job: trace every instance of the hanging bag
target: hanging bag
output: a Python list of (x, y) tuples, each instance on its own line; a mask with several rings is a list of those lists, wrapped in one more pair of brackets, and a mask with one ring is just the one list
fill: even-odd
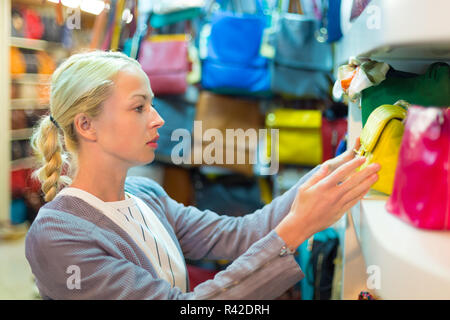
[[(275, 146), (274, 151), (279, 153), (279, 162), (283, 164), (293, 164), (309, 166), (313, 166), (321, 163), (323, 154), (321, 130), (322, 122), (322, 115), (320, 110), (297, 110), (280, 108), (268, 113), (266, 117), (266, 128), (279, 129), (279, 140), (278, 147)], [(267, 135), (267, 152), (268, 156), (272, 157), (271, 153), (272, 147), (271, 134)]]
[(418, 228), (440, 230), (450, 230), (450, 109), (433, 107), (411, 106), (408, 111), (403, 138), (399, 153), (398, 164), (395, 176), (393, 191), (386, 204), (386, 210), (404, 221)]
[[(264, 30), (267, 26), (268, 19), (263, 12), (263, 5), (260, 0), (256, 0), (257, 14), (239, 13), (236, 10), (230, 11), (221, 10), (212, 14), (210, 34), (206, 39), (207, 44), (206, 48), (207, 53), (203, 60), (202, 67), (202, 84), (203, 88), (220, 93), (228, 94), (250, 94), (267, 93), (270, 89), (270, 76), (268, 64), (268, 59), (260, 55), (260, 49)], [(227, 5), (228, 1), (224, 1), (223, 6)]]
[[(327, 98), (329, 94), (331, 82), (332, 56), (331, 45), (325, 42), (321, 43), (316, 39), (315, 35), (320, 23), (313, 17), (308, 17), (303, 14), (302, 8), (299, 0), (289, 0), (289, 11), (280, 15), (277, 22), (277, 30), (273, 36), (273, 40), (275, 51), (275, 55), (271, 66), (272, 78), (271, 87), (273, 91), (282, 94), (286, 94), (298, 97)], [(279, 1), (279, 8), (281, 5), (281, 1)]]

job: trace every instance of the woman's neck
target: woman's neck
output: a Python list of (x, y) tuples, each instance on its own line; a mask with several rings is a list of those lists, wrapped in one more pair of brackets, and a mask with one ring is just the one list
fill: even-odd
[(124, 183), (125, 185), (126, 172), (119, 172), (112, 170), (105, 171), (101, 169), (99, 170), (79, 170), (70, 187), (78, 188), (90, 193), (105, 202), (109, 202), (125, 200)]

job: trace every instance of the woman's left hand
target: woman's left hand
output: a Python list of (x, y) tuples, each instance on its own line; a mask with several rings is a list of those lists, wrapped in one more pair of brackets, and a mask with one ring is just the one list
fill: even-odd
[(355, 153), (354, 150), (359, 150), (360, 146), (360, 137), (357, 137), (354, 147), (347, 150), (347, 151), (336, 157), (328, 160), (323, 163), (322, 165), (324, 165), (328, 166), (328, 174), (330, 174), (344, 163), (348, 162), (349, 161), (355, 157)]

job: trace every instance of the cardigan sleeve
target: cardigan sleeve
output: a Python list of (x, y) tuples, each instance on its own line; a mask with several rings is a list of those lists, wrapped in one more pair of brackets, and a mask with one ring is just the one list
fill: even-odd
[(192, 206), (186, 206), (173, 200), (165, 193), (160, 192), (159, 200), (160, 206), (170, 223), (174, 231), (186, 258), (193, 259), (207, 258), (212, 259), (227, 259), (234, 260), (248, 250), (252, 244), (270, 233), (288, 213), (297, 193), (298, 187), (320, 168), (316, 167), (303, 177), (291, 188), (282, 195), (276, 198), (270, 203), (255, 212), (239, 217), (220, 215), (209, 210), (200, 210)]

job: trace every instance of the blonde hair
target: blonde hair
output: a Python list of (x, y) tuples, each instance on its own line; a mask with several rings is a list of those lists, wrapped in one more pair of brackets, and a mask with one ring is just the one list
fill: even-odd
[(140, 63), (120, 52), (104, 51), (91, 51), (73, 54), (59, 66), (52, 75), (50, 91), (50, 114), (41, 118), (34, 129), (31, 139), (31, 145), (40, 167), (33, 172), (33, 177), (39, 180), (46, 202), (51, 201), (63, 186), (70, 185), (77, 167), (76, 163), (79, 144), (73, 124), (75, 116), (80, 113), (84, 113), (93, 118), (97, 117), (102, 110), (103, 102), (110, 96), (113, 85), (112, 78), (122, 69), (129, 66), (135, 66), (141, 69)]

